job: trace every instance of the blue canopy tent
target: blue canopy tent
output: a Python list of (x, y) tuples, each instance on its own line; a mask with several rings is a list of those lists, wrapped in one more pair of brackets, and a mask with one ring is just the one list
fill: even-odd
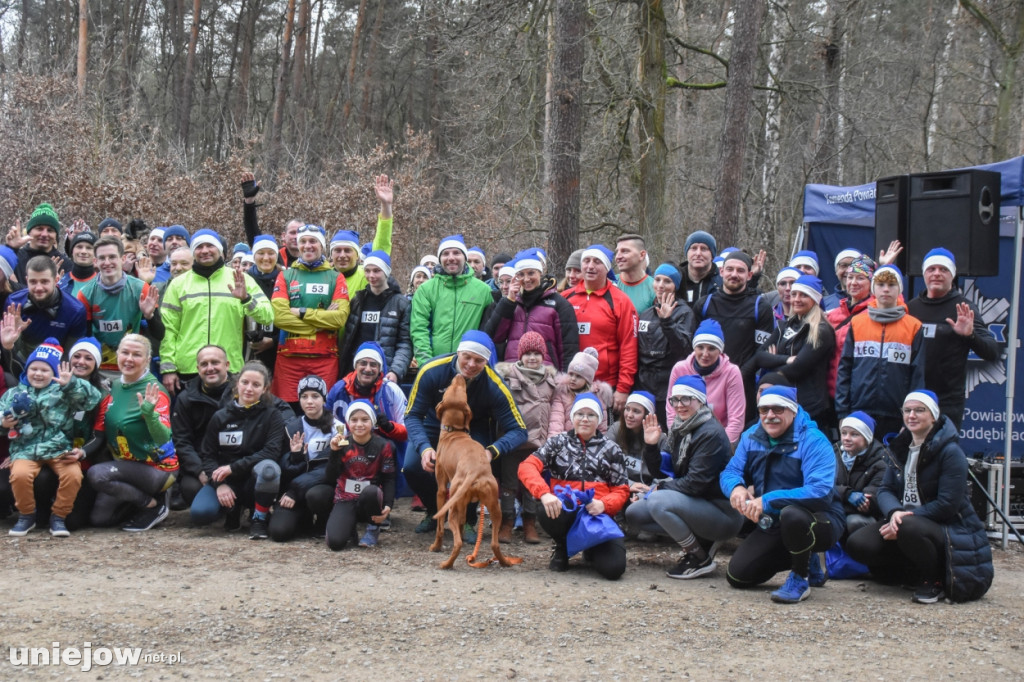
[[(1005, 360), (987, 363), (972, 355), (969, 359), (966, 409), (961, 434), (961, 445), (968, 456), (993, 460), (1008, 452), (1013, 454), (1005, 460), (1004, 487), (1010, 482), (1010, 460), (1024, 460), (1024, 400), (1016, 400), (1014, 388), (1024, 377), (1016, 364), (1017, 324), (1021, 311), (1021, 227), (1024, 202), (1024, 156), (975, 168), (1001, 172), (1001, 216), (999, 246), (999, 277), (959, 277), (959, 285), (967, 297), (978, 305), (985, 323), (996, 338), (1006, 344)], [(812, 184), (804, 187), (804, 231), (808, 248), (818, 253), (823, 283), (830, 291), (837, 283), (832, 265), (835, 255), (844, 248), (856, 248), (877, 258), (874, 241), (875, 207), (875, 183), (847, 187)], [(1002, 507), (1009, 512), (1009, 497), (1004, 493)]]

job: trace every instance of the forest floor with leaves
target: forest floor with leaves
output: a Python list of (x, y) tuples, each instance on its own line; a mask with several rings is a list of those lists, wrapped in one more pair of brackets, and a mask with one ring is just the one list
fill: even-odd
[(176, 512), (159, 528), (143, 533), (88, 529), (59, 540), (39, 529), (20, 539), (5, 536), (14, 518), (0, 522), (3, 539), (0, 567), (6, 597), (0, 607), (0, 677), (83, 678), (82, 665), (15, 666), (10, 650), (19, 647), (139, 648), (143, 657), (137, 665), (94, 666), (85, 676), (94, 679), (423, 679), (609, 679), (613, 680), (712, 679), (1019, 679), (1024, 676), (1024, 550), (1014, 542), (1006, 552), (994, 547), (996, 580), (984, 600), (966, 604), (912, 604), (909, 591), (860, 580), (830, 582), (797, 606), (772, 604), (768, 594), (786, 578), (782, 573), (760, 589), (736, 590), (726, 584), (724, 567), (736, 544), (725, 545), (712, 576), (689, 581), (672, 580), (664, 574), (678, 554), (671, 544), (628, 541), (629, 566), (621, 581), (606, 582), (575, 558), (566, 574), (547, 571), (551, 544), (525, 545), (518, 531), (507, 553), (524, 559), (519, 567), (474, 569), (465, 564), (468, 546), (450, 572), (437, 567), (452, 545), (448, 534), (441, 555), (426, 551), (431, 538), (411, 532), (420, 518), (401, 500), (392, 532), (382, 533), (380, 548), (330, 552), (321, 540), (305, 538), (282, 544), (226, 533), (219, 525), (204, 529), (190, 528), (187, 512)]

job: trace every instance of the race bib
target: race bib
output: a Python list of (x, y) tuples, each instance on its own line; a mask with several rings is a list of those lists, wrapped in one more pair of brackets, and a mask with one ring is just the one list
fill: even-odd
[(881, 351), (880, 344), (875, 341), (860, 341), (854, 343), (854, 357), (861, 357), (876, 358), (880, 357)]
[(273, 324), (269, 324), (267, 325), (259, 325), (259, 330), (264, 333), (272, 333), (273, 331)]
[(328, 295), (328, 285), (324, 283), (306, 283), (306, 293), (309, 295)]
[(796, 335), (797, 331), (792, 328), (787, 328), (784, 333), (783, 336), (784, 339), (789, 339)]
[(649, 331), (650, 321), (646, 320), (640, 320), (638, 324), (638, 331), (641, 333), (645, 333)]
[(354, 494), (360, 494), (367, 486), (371, 485), (371, 481), (365, 481), (350, 479), (346, 479), (344, 491), (347, 493)]
[(362, 322), (365, 324), (378, 324), (380, 319), (380, 311), (364, 311), (362, 315)]
[(687, 299), (689, 303), (692, 303), (694, 299), (694, 293), (692, 290), (688, 290), (687, 293)]
[(934, 338), (936, 331), (937, 324), (929, 323), (927, 324), (922, 324), (922, 329), (924, 338)]
[(74, 413), (73, 419), (76, 421), (81, 421), (84, 419), (85, 415), (85, 411), (78, 411)]
[(219, 432), (219, 444), (222, 446), (241, 446), (243, 439), (243, 431), (230, 431), (228, 432)]
[(911, 352), (909, 347), (903, 344), (886, 344), (886, 358), (888, 362), (895, 364), (908, 365), (910, 361)]
[(324, 438), (312, 440), (307, 447), (307, 453), (308, 459), (313, 460), (317, 459), (329, 449), (329, 439)]
[(624, 464), (627, 471), (641, 471), (641, 464), (639, 459), (635, 457), (629, 456), (624, 456)]
[(755, 342), (759, 345), (761, 345), (768, 341), (772, 333), (760, 330), (755, 330), (754, 334)]
[(124, 326), (122, 320), (97, 320), (98, 330), (102, 333), (118, 333), (124, 331)]
[(579, 322), (578, 325), (578, 331), (579, 335), (590, 335), (591, 323), (587, 322)]

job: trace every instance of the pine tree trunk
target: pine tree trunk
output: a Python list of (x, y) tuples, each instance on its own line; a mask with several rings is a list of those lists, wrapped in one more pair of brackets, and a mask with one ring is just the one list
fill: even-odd
[(78, 99), (81, 101), (85, 99), (86, 91), (87, 60), (88, 54), (88, 0), (79, 0), (79, 24), (78, 43), (77, 66), (77, 85)]
[(288, 78), (290, 67), (291, 46), (296, 6), (296, 0), (289, 0), (287, 8), (282, 38), (282, 56), (276, 83), (270, 146), (268, 157), (268, 169), (271, 179), (275, 177), (282, 149), (282, 135), (284, 112), (287, 101)]
[(637, 103), (641, 128), (639, 132), (640, 142), (639, 231), (648, 241), (648, 249), (663, 253), (664, 245), (662, 238), (656, 245), (652, 238), (663, 234), (667, 158), (668, 154), (665, 138), (666, 63), (665, 58), (666, 24), (664, 9), (661, 0), (643, 0), (640, 4), (640, 59), (638, 71), (640, 94)]

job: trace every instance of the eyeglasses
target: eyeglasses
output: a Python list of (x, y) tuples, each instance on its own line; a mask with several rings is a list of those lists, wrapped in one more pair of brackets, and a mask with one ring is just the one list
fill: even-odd
[(591, 420), (597, 420), (599, 416), (591, 412), (584, 413), (582, 412), (578, 412), (573, 415), (572, 419)]
[(922, 415), (926, 413), (928, 409), (924, 407), (906, 407), (901, 409), (904, 415)]
[(673, 407), (689, 405), (692, 401), (697, 399), (693, 396), (673, 396), (668, 401)]
[(759, 406), (758, 411), (759, 415), (764, 416), (770, 413), (772, 414), (779, 415), (783, 414), (787, 408), (781, 406), (775, 405), (771, 405), (767, 406)]

